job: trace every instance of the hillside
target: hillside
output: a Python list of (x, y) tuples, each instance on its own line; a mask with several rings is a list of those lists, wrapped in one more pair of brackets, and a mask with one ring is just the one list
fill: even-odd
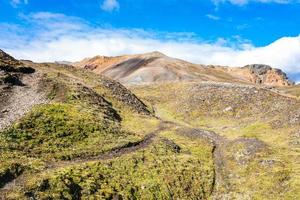
[(215, 193), (217, 199), (298, 199), (300, 195), (300, 138), (299, 134), (300, 126), (300, 101), (292, 96), (283, 95), (276, 90), (271, 90), (250, 85), (228, 83), (206, 82), (188, 82), (184, 83), (160, 83), (137, 86), (130, 86), (131, 90), (143, 100), (153, 107), (157, 116), (190, 128), (190, 129), (177, 128), (178, 134), (184, 134), (194, 138), (198, 129), (206, 130), (218, 135), (207, 135), (216, 145), (216, 152), (219, 157), (215, 162), (216, 174), (221, 181), (217, 181)]
[(211, 66), (197, 65), (181, 60), (169, 57), (159, 52), (154, 52), (150, 53), (137, 55), (130, 55), (114, 57), (97, 56), (92, 58), (87, 58), (74, 64), (74, 66), (90, 70), (98, 74), (102, 74), (120, 82), (126, 84), (137, 84), (141, 83), (164, 82), (177, 81), (181, 80), (186, 81), (196, 80), (207, 81), (230, 82), (249, 83), (266, 85), (271, 86), (284, 86), (293, 84), (281, 70), (275, 69), (265, 65), (249, 65), (244, 67), (236, 68), (231, 67)]
[[(97, 199), (158, 199), (175, 198), (186, 199), (193, 196), (197, 198), (207, 198), (212, 195), (214, 176), (213, 157), (212, 153), (213, 145), (209, 142), (200, 138), (192, 142), (175, 134), (162, 135), (167, 130), (176, 125), (169, 122), (157, 119), (145, 104), (122, 85), (110, 79), (65, 65), (46, 63), (39, 64), (26, 61), (19, 62), (3, 53), (5, 59), (1, 58), (1, 80), (1, 103), (0, 155), (0, 197), (4, 199), (85, 199), (93, 197)], [(14, 81), (7, 81), (7, 77), (15, 77)], [(20, 68), (27, 69), (25, 74)]]
[[(0, 66), (0, 107), (0, 199), (183, 199), (300, 199), (300, 135), (300, 101), (293, 95), (297, 87), (291, 86), (277, 88), (260, 86), (270, 81), (264, 74), (282, 73), (268, 67), (249, 66), (237, 69), (209, 67), (203, 66), (202, 71), (206, 73), (201, 80), (185, 79), (191, 64), (162, 55), (156, 52), (147, 56), (156, 57), (174, 65), (171, 69), (176, 71), (176, 77), (183, 77), (180, 81), (162, 82), (158, 81), (151, 84), (131, 85), (127, 88), (118, 82), (89, 70), (58, 63), (34, 63), (30, 61), (19, 61), (1, 51)], [(246, 80), (230, 76), (232, 70), (255, 75), (258, 85)], [(105, 71), (109, 68), (111, 59), (108, 59)], [(148, 62), (149, 68), (156, 62)], [(115, 57), (119, 61), (125, 57)]]
[(298, 84), (299, 85), (295, 85), (293, 86), (280, 88), (280, 91), (285, 94), (288, 95), (293, 96), (299, 98), (300, 96), (300, 85)]

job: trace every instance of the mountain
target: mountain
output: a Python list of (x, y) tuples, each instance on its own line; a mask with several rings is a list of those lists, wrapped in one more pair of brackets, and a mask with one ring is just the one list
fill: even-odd
[(293, 84), (281, 70), (271, 68), (270, 66), (256, 64), (238, 68), (215, 66), (207, 66), (194, 64), (181, 60), (169, 57), (159, 52), (152, 52), (152, 53), (133, 55), (129, 55), (114, 57), (97, 56), (92, 58), (87, 58), (74, 64), (74, 66), (90, 70), (98, 74), (102, 74), (120, 82), (126, 84), (133, 84), (157, 82), (180, 81), (208, 81), (231, 82), (235, 82), (259, 84), (271, 86), (284, 86)]
[[(17, 60), (0, 50), (0, 199), (183, 199), (300, 199), (300, 133), (300, 107), (299, 86), (263, 87), (259, 84), (280, 83), (277, 76), (285, 77), (283, 72), (261, 65), (253, 65), (242, 68), (212, 67), (195, 65), (179, 60), (167, 57), (157, 52), (139, 56), (149, 58), (148, 62), (138, 65), (142, 69), (146, 65), (151, 69), (163, 61), (169, 65), (158, 65), (159, 71), (173, 65), (167, 70), (172, 70), (174, 76), (157, 74), (161, 79), (148, 84), (130, 84), (126, 87), (116, 81), (88, 70), (62, 63), (36, 63), (26, 60)], [(102, 58), (101, 65), (106, 70), (114, 63), (119, 62), (130, 69), (132, 60), (125, 65), (123, 60), (131, 59), (122, 57)], [(191, 74), (203, 79), (191, 79)], [(167, 77), (173, 81), (161, 81)], [(196, 74), (200, 67), (202, 74)], [(152, 57), (158, 57), (156, 61), (152, 61)]]

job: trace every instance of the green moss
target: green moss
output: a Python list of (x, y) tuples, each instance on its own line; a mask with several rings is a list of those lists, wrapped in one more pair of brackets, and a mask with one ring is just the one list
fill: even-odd
[(122, 117), (121, 128), (124, 130), (143, 136), (152, 132), (156, 130), (160, 122), (159, 120), (150, 116), (143, 116), (126, 112), (128, 113), (122, 113)]
[(125, 144), (130, 141), (135, 141), (140, 138), (130, 133), (119, 131), (118, 125), (113, 122), (105, 120), (104, 119), (101, 113), (96, 113), (90, 109), (76, 105), (70, 104), (62, 104), (56, 103), (54, 104), (44, 105), (36, 107), (35, 109), (18, 123), (1, 134), (6, 142), (6, 149), (12, 151), (23, 151), (29, 156), (35, 157), (63, 159), (70, 159), (74, 157), (85, 156), (92, 156), (109, 150), (114, 147)]
[[(227, 176), (228, 180), (230, 183), (230, 191), (237, 197), (238, 194), (243, 194), (254, 199), (291, 199), (286, 197), (286, 194), (291, 190), (290, 185), (291, 170), (288, 162), (283, 158), (279, 157), (277, 152), (270, 151), (267, 147), (259, 148), (255, 150), (251, 146), (245, 144), (241, 143), (233, 143), (224, 150), (226, 153), (226, 167), (230, 174), (231, 172), (235, 176)], [(252, 148), (252, 150), (247, 149)]]
[[(58, 199), (74, 199), (77, 193), (83, 199), (112, 199), (118, 197), (124, 199), (208, 199), (212, 193), (214, 171), (211, 160), (211, 150), (208, 144), (199, 142), (197, 151), (188, 151), (190, 146), (187, 141), (186, 149), (182, 153), (176, 152), (162, 140), (157, 140), (154, 145), (148, 148), (114, 160), (90, 163), (83, 166), (72, 167), (57, 171), (53, 173), (47, 173), (43, 175), (38, 179), (30, 182), (25, 189), (26, 192), (39, 199), (51, 198)], [(79, 193), (73, 192), (76, 188)], [(207, 155), (207, 157), (198, 155)], [(200, 148), (200, 144), (204, 145)]]
[(264, 134), (270, 130), (271, 128), (269, 124), (258, 122), (251, 124), (242, 129), (241, 128), (241, 133), (242, 133), (244, 137), (252, 137), (259, 138), (259, 135)]

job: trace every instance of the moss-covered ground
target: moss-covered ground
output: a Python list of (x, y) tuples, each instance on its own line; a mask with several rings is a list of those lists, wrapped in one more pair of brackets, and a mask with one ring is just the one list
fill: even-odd
[(266, 89), (232, 84), (210, 83), (203, 84), (195, 83), (172, 83), (148, 85), (131, 87), (134, 94), (121, 85), (104, 77), (68, 66), (52, 64), (32, 64), (41, 75), (40, 90), (46, 94), (47, 103), (36, 106), (10, 127), (0, 132), (0, 197), (7, 199), (220, 199), (299, 199), (300, 185), (299, 135), (300, 125), (296, 112), (300, 105), (297, 99), (280, 95)]
[[(157, 115), (164, 119), (192, 128), (198, 128), (212, 131), (227, 138), (228, 142), (222, 148), (224, 160), (222, 168), (225, 174), (223, 178), (229, 181), (219, 188), (219, 192), (224, 194), (216, 198), (253, 199), (296, 199), (300, 198), (300, 157), (299, 134), (300, 124), (295, 117), (299, 108), (300, 102), (295, 98), (291, 98), (285, 95), (277, 94), (262, 88), (256, 88), (252, 86), (238, 86), (225, 84), (205, 83), (164, 83), (141, 86), (132, 86), (131, 88), (135, 93), (139, 97), (150, 104), (155, 108)], [(262, 142), (266, 146), (263, 148), (254, 147), (257, 141)], [(247, 140), (253, 141), (248, 144)], [(256, 152), (252, 150), (258, 148)]]
[(22, 190), (16, 190), (9, 198), (18, 198), (33, 197), (37, 199), (111, 199), (117, 198), (122, 199), (206, 199), (210, 197), (212, 192), (214, 176), (212, 157), (212, 148), (210, 144), (201, 140), (190, 142), (186, 139), (182, 138), (174, 137), (172, 142), (179, 146), (180, 150), (169, 144), (164, 138), (158, 137), (147, 149), (141, 150), (118, 158), (105, 161), (89, 162), (85, 164), (67, 167), (48, 172), (43, 173), (34, 178), (28, 180), (24, 187), (27, 192), (24, 197)]
[(214, 146), (209, 142), (202, 139), (192, 140), (187, 137), (177, 135), (171, 128), (176, 125), (166, 123), (155, 117), (152, 108), (148, 107), (124, 87), (103, 77), (67, 66), (61, 66), (50, 64), (34, 64), (35, 69), (43, 75), (40, 84), (40, 90), (45, 93), (48, 100), (45, 104), (36, 106), (10, 127), (0, 132), (0, 196), (6, 199), (207, 199), (211, 198), (214, 189), (215, 175), (213, 157)]

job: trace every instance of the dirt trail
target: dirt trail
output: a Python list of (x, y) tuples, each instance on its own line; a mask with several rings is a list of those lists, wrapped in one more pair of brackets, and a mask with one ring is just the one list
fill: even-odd
[[(120, 157), (124, 155), (132, 153), (139, 150), (147, 148), (153, 141), (155, 137), (156, 137), (158, 133), (168, 128), (168, 122), (164, 123), (165, 122), (161, 122), (156, 130), (146, 135), (142, 140), (135, 142), (126, 144), (126, 145), (119, 147), (117, 147), (108, 152), (99, 155), (94, 157), (86, 158), (80, 158), (69, 161), (61, 161), (53, 163), (48, 163), (46, 169), (41, 172), (43, 172), (56, 170), (60, 168), (69, 167), (82, 164), (91, 162), (108, 160)], [(26, 174), (22, 174), (15, 179), (7, 183), (4, 187), (0, 188), (0, 200), (4, 200), (6, 195), (15, 188), (22, 187), (27, 179), (30, 178)]]
[[(201, 129), (202, 128), (194, 128), (189, 125), (185, 120), (183, 124), (180, 124), (174, 121), (165, 121), (170, 124), (174, 127), (176, 127), (176, 132), (178, 135), (182, 135), (192, 139), (199, 138), (205, 139), (210, 142), (213, 146), (213, 152), (212, 150), (214, 165), (214, 177), (213, 186), (211, 194), (213, 200), (229, 199), (231, 188), (230, 175), (235, 174), (228, 166), (228, 161), (226, 155), (226, 148), (237, 143), (242, 143), (246, 146), (244, 147), (249, 149), (248, 153), (254, 155), (256, 152), (265, 147), (264, 143), (256, 139), (246, 138), (239, 138), (232, 140), (230, 140), (214, 132)], [(161, 120), (163, 121), (160, 116), (156, 116)], [(186, 123), (188, 125), (182, 125)], [(255, 148), (253, 149), (250, 151), (251, 148)]]
[(39, 89), (40, 74), (38, 72), (24, 75), (21, 80), (24, 86), (11, 86), (0, 88), (1, 95), (0, 96), (0, 100), (2, 101), (0, 105), (0, 131), (8, 127), (15, 121), (21, 118), (25, 114), (30, 111), (33, 106), (40, 104), (46, 103), (47, 101), (45, 96)]
[(147, 148), (153, 141), (153, 140), (156, 136), (158, 132), (162, 131), (164, 129), (157, 129), (157, 130), (145, 136), (142, 140), (135, 142), (126, 144), (126, 145), (112, 149), (111, 151), (101, 154), (100, 155), (88, 158), (80, 158), (74, 159), (71, 161), (62, 161), (54, 163), (49, 163), (47, 169), (51, 170), (55, 170), (59, 168), (64, 168), (62, 167), (77, 165), (90, 162), (101, 161), (108, 160), (120, 157), (134, 152), (143, 149)]
[[(192, 139), (197, 138), (201, 138), (210, 141), (214, 147), (213, 149), (214, 171), (215, 175), (214, 180), (212, 194), (212, 199), (216, 200), (224, 198), (220, 196), (218, 191), (224, 189), (222, 190), (228, 191), (230, 186), (227, 176), (229, 174), (225, 166), (226, 166), (226, 159), (224, 153), (224, 149), (226, 145), (231, 141), (226, 138), (222, 136), (221, 136), (214, 132), (201, 129), (197, 128), (192, 128), (192, 126), (190, 126), (188, 122), (184, 121), (184, 123), (180, 124), (175, 121), (164, 121), (162, 117), (158, 115), (157, 109), (153, 106), (152, 106), (157, 118), (176, 127), (177, 127), (176, 133), (180, 135), (183, 135)], [(186, 126), (182, 124), (187, 124), (187, 126)]]
[(226, 162), (223, 149), (226, 144), (228, 144), (229, 140), (211, 131), (204, 130), (202, 129), (198, 129), (187, 127), (180, 125), (181, 127), (177, 129), (177, 134), (186, 136), (187, 137), (194, 139), (195, 138), (202, 138), (211, 142), (214, 147), (213, 149), (214, 171), (215, 175), (214, 179), (212, 195), (213, 195), (213, 199), (219, 199), (221, 198), (215, 195), (218, 194), (218, 189), (223, 188), (228, 189), (229, 185), (227, 178), (228, 173), (225, 168)]

